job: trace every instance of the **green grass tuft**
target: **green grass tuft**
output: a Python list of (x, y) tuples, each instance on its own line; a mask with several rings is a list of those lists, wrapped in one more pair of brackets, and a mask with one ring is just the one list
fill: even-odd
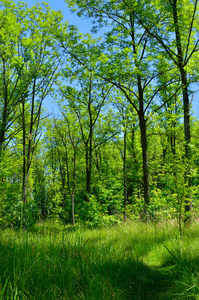
[(177, 226), (171, 223), (157, 224), (128, 223), (104, 228), (88, 229), (79, 227), (63, 226), (57, 223), (44, 223), (37, 226), (34, 232), (19, 232), (9, 229), (0, 232), (0, 299), (20, 299), (51, 300), (66, 299), (107, 300), (111, 299), (120, 300), (141, 299), (145, 300), (150, 299), (199, 299), (199, 260), (198, 256), (199, 244), (198, 238), (199, 231), (197, 224), (193, 224), (185, 234), (183, 238), (179, 237)]

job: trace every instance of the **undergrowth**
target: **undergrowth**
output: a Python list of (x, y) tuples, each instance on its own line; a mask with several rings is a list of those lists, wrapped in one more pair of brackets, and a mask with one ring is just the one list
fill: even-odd
[(179, 236), (177, 226), (171, 223), (159, 224), (147, 224), (126, 222), (127, 223), (109, 227), (90, 229), (80, 227), (62, 226), (57, 223), (45, 223), (37, 225), (33, 232), (22, 232), (9, 229), (0, 232), (0, 299), (43, 299), (50, 300), (67, 299), (106, 300), (113, 299), (117, 300), (140, 299), (199, 299), (199, 261), (198, 254), (199, 246), (198, 235), (199, 231), (197, 224), (193, 224), (182, 237)]

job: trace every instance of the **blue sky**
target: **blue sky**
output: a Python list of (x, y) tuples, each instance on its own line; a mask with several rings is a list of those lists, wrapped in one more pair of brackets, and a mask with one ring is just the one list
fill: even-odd
[(66, 2), (65, 4), (64, 0), (51, 0), (47, 1), (37, 0), (26, 0), (22, 1), (16, 0), (12, 0), (16, 3), (21, 2), (26, 2), (28, 5), (30, 7), (38, 3), (40, 3), (41, 5), (42, 2), (49, 3), (49, 5), (52, 9), (53, 10), (60, 10), (62, 11), (64, 16), (64, 20), (70, 21), (69, 22), (69, 23), (77, 26), (80, 32), (85, 33), (89, 33), (91, 28), (91, 21), (87, 19), (79, 18), (75, 13), (71, 13), (69, 8), (68, 8)]

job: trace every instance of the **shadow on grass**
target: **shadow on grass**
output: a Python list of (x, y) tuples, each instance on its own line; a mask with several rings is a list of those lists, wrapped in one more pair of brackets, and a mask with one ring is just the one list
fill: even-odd
[[(120, 246), (121, 242), (119, 237), (112, 236), (103, 242), (103, 239), (98, 235), (94, 235), (82, 237), (78, 235), (75, 240), (73, 236), (65, 235), (46, 240), (46, 232), (44, 230), (35, 235), (29, 239), (29, 235), (25, 236), (23, 241), (19, 243), (19, 241), (13, 237), (5, 241), (0, 241), (0, 296), (8, 278), (8, 289), (13, 288), (13, 294), (17, 291), (19, 297), (15, 299), (54, 300), (60, 299), (75, 300), (167, 300), (171, 300), (175, 299), (174, 293), (181, 294), (184, 290), (178, 284), (181, 274), (188, 275), (182, 272), (182, 268), (178, 262), (168, 253), (165, 257), (164, 265), (155, 267), (150, 267), (143, 263), (141, 257), (150, 254), (154, 245), (161, 245), (170, 237), (160, 235), (153, 238), (151, 236), (136, 238), (136, 236), (129, 236), (128, 241)], [(199, 264), (199, 258), (192, 261), (182, 256), (181, 263), (186, 265), (186, 268), (192, 272), (195, 264)], [(5, 295), (9, 295), (9, 297), (0, 297), (0, 299), (14, 299), (10, 296), (11, 292), (6, 290)], [(137, 254), (130, 250), (137, 247)], [(183, 298), (182, 299), (195, 299), (197, 298)], [(187, 282), (189, 287), (191, 282)], [(174, 285), (178, 285), (177, 290)]]
[(176, 249), (171, 251), (165, 260), (161, 268), (168, 271), (168, 275), (174, 277), (174, 283), (172, 289), (172, 294), (175, 295), (175, 299), (190, 299), (188, 300), (195, 299), (199, 299), (199, 260), (198, 256), (194, 258), (187, 252), (183, 253), (178, 249), (177, 251)]
[(133, 299), (138, 300), (140, 299), (145, 300), (150, 300), (173, 299), (169, 293), (169, 291), (175, 278), (172, 278), (170, 272), (168, 272), (163, 268), (151, 268), (147, 266), (141, 262), (130, 259), (123, 262), (113, 262), (109, 261), (101, 264), (97, 262), (89, 266), (91, 276), (93, 276), (92, 280), (97, 282), (93, 285), (94, 287), (86, 292), (87, 296), (86, 299), (99, 299), (91, 297), (95, 293), (94, 289), (100, 284), (104, 284), (109, 291), (109, 295), (113, 295), (109, 299), (118, 299), (129, 300)]
[(167, 297), (166, 292), (170, 289), (171, 279), (163, 269), (153, 269), (148, 267), (142, 263), (131, 258), (122, 259), (115, 261), (109, 257), (108, 260), (94, 258), (85, 252), (71, 252), (55, 245), (51, 252), (46, 252), (36, 248), (31, 252), (33, 245), (0, 245), (1, 256), (0, 261), (1, 266), (0, 271), (0, 296), (7, 279), (9, 278), (5, 294), (1, 299), (8, 299), (12, 299), (10, 289), (13, 288), (13, 296), (16, 291), (20, 297), (15, 299), (23, 299), (22, 295), (30, 299), (55, 299), (68, 299), (75, 300), (79, 299), (94, 300), (129, 300), (133, 299), (137, 300), (141, 299), (145, 300), (174, 299)]

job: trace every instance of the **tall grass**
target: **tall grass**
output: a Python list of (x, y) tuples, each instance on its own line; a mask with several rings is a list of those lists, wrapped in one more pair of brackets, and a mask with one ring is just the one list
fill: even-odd
[(21, 299), (50, 300), (67, 299), (106, 300), (113, 299), (117, 300), (140, 299), (199, 299), (198, 265), (199, 261), (198, 255), (199, 245), (197, 225), (192, 225), (183, 238), (179, 237), (177, 226), (169, 223), (152, 225), (153, 224), (128, 223), (111, 227), (96, 229), (62, 227), (58, 224), (45, 223), (37, 226), (34, 232), (18, 232), (8, 229), (0, 232), (0, 299)]

